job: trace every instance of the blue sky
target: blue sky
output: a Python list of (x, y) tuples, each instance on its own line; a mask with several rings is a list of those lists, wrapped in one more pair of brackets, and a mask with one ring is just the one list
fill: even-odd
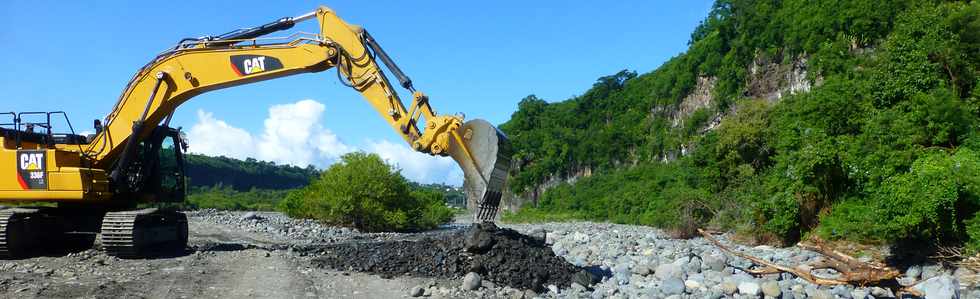
[[(599, 77), (625, 69), (647, 72), (686, 49), (691, 30), (706, 16), (712, 1), (347, 1), (318, 2), (300, 1), (34, 1), (0, 0), (0, 53), (4, 67), (0, 75), (0, 89), (4, 94), (0, 111), (67, 110), (76, 128), (90, 129), (92, 119), (104, 117), (133, 73), (155, 55), (182, 38), (219, 34), (238, 28), (259, 25), (282, 17), (300, 15), (324, 3), (350, 23), (364, 25), (415, 83), (416, 88), (428, 94), (437, 113), (464, 113), (469, 118), (484, 118), (494, 123), (506, 122), (522, 97), (532, 93), (550, 101), (560, 101), (583, 92)], [(266, 158), (285, 163), (314, 163), (321, 167), (330, 163), (329, 156), (344, 150), (376, 151), (401, 166), (412, 180), (457, 182), (458, 177), (439, 174), (454, 166), (445, 159), (433, 167), (417, 161), (398, 137), (355, 92), (341, 85), (332, 71), (295, 76), (203, 94), (180, 106), (174, 124), (199, 131), (191, 140), (191, 150), (205, 153)], [(309, 154), (310, 160), (285, 159), (258, 146), (251, 150), (223, 153), (230, 148), (210, 141), (237, 134), (249, 134), (251, 143), (280, 142), (290, 136), (271, 136), (296, 120), (279, 114), (297, 110), (320, 110), (318, 115), (307, 115), (309, 134), (291, 137), (322, 140), (311, 145), (333, 148)], [(309, 144), (275, 144), (292, 152), (306, 151)], [(293, 31), (315, 32), (314, 21), (296, 26)], [(272, 36), (286, 36), (287, 31)]]

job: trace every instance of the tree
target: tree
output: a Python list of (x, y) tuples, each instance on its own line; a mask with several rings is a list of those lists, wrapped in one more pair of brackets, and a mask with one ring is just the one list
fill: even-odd
[(440, 193), (423, 191), (413, 192), (408, 182), (401, 174), (399, 169), (386, 163), (376, 154), (354, 152), (343, 155), (339, 162), (331, 166), (315, 181), (307, 187), (290, 193), (284, 201), (280, 203), (280, 209), (294, 217), (314, 218), (332, 224), (352, 227), (367, 231), (406, 231), (432, 228), (449, 220), (452, 213), (444, 204), (444, 196)]

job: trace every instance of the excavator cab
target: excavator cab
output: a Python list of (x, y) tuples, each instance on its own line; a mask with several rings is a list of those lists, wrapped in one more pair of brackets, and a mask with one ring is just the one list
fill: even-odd
[(124, 190), (139, 201), (148, 202), (182, 202), (186, 196), (186, 185), (183, 154), (186, 149), (186, 145), (183, 140), (180, 129), (166, 126), (159, 126), (154, 129), (150, 136), (139, 143), (132, 163), (127, 168), (124, 182), (118, 182), (126, 185)]

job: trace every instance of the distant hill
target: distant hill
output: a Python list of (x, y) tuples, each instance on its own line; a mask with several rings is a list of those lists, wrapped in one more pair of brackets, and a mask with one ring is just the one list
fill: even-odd
[(188, 154), (185, 158), (185, 169), (188, 180), (188, 184), (190, 188), (220, 186), (240, 191), (247, 191), (253, 189), (265, 189), (276, 190), (293, 189), (305, 186), (313, 179), (319, 175), (319, 171), (312, 165), (303, 168), (290, 165), (278, 165), (273, 162), (261, 161), (250, 158), (242, 160), (222, 156), (216, 157), (194, 154)]

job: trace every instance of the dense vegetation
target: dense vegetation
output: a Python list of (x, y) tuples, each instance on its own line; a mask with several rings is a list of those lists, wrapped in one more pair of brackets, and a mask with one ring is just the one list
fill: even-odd
[(452, 219), (453, 211), (445, 205), (445, 198), (442, 192), (428, 188), (415, 188), (400, 174), (400, 170), (384, 162), (378, 155), (358, 152), (343, 155), (340, 161), (334, 164), (324, 171), (319, 178), (306, 187), (293, 191), (279, 204), (279, 208), (292, 217), (313, 218), (329, 223), (353, 227), (367, 231), (406, 231), (431, 229)]
[[(538, 197), (534, 207), (524, 209), (512, 219), (552, 219), (581, 218), (689, 229), (697, 225), (737, 230), (763, 241), (791, 242), (813, 232), (827, 238), (877, 243), (896, 243), (915, 240), (935, 244), (964, 244), (980, 250), (980, 73), (980, 4), (960, 1), (892, 1), (800, 0), (768, 1), (718, 0), (707, 18), (692, 33), (689, 51), (673, 58), (653, 72), (640, 75), (627, 71), (600, 78), (584, 95), (551, 104), (532, 95), (522, 100), (510, 121), (500, 126), (513, 140), (518, 166), (512, 174), (511, 188), (517, 193), (536, 195), (533, 189), (552, 178), (568, 176), (582, 169), (591, 169), (595, 175), (551, 188)], [(758, 61), (771, 61), (785, 65), (805, 61), (813, 89), (777, 100), (762, 99), (750, 89), (754, 79), (749, 67)], [(699, 77), (715, 78), (711, 107), (697, 110), (675, 125), (668, 117), (694, 88)], [(711, 118), (724, 115), (717, 127), (706, 129)]]
[(224, 210), (270, 211), (275, 210), (279, 202), (284, 199), (292, 189), (253, 189), (246, 191), (238, 191), (230, 187), (226, 187), (221, 185), (217, 185), (210, 187), (191, 187), (188, 193), (187, 199), (185, 203), (187, 209), (205, 209), (210, 208)]

